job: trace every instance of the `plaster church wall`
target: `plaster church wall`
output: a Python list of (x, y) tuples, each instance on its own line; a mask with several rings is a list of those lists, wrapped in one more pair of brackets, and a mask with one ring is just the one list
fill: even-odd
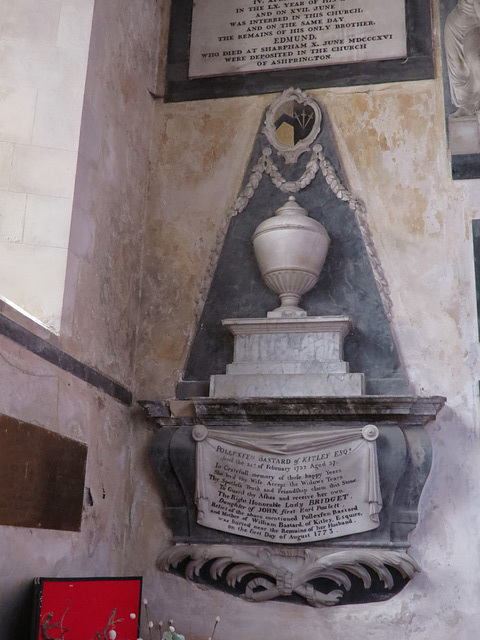
[[(62, 326), (58, 336), (3, 303), (0, 312), (45, 340), (131, 390), (133, 377), (144, 219), (148, 180), (150, 134), (148, 125), (153, 109), (149, 83), (154, 83), (160, 18), (155, 3), (144, 1), (120, 10), (117, 1), (95, 3), (76, 181)], [(17, 639), (28, 638), (31, 606), (30, 591), (35, 576), (57, 577), (142, 575), (155, 574), (154, 561), (158, 544), (167, 534), (161, 523), (160, 499), (151, 479), (146, 454), (149, 432), (136, 404), (125, 405), (83, 381), (49, 363), (2, 335), (0, 339), (0, 412), (87, 443), (88, 450), (83, 517), (80, 533), (0, 526), (0, 638)]]
[[(169, 533), (161, 517), (161, 499), (151, 479), (147, 461), (148, 427), (135, 404), (128, 408), (2, 337), (0, 411), (84, 441), (89, 445), (86, 485), (91, 490), (94, 506), (85, 506), (82, 531), (78, 534), (0, 527), (0, 620), (8, 637), (19, 637), (28, 587), (34, 576), (111, 575), (144, 574), (144, 592), (159, 618), (172, 618), (189, 640), (208, 637), (216, 614), (222, 617), (215, 637), (234, 639), (309, 637), (333, 640), (337, 638), (446, 639), (475, 640), (478, 626), (479, 556), (478, 544), (480, 483), (478, 423), (478, 361), (471, 220), (480, 216), (480, 182), (451, 182), (445, 135), (441, 79), (420, 82), (313, 91), (329, 114), (349, 187), (366, 202), (371, 231), (393, 295), (393, 332), (414, 393), (447, 396), (448, 404), (430, 430), (435, 461), (420, 503), (420, 522), (411, 538), (411, 554), (424, 569), (402, 592), (386, 603), (315, 609), (276, 602), (255, 605), (156, 571), (155, 559), (167, 544)], [(135, 399), (172, 398), (185, 364), (211, 268), (215, 263), (216, 240), (239, 187), (264, 110), (274, 97), (268, 95), (177, 104), (151, 101), (148, 89), (161, 94), (161, 82), (156, 84), (156, 55), (165, 56), (167, 2), (144, 0), (126, 5), (115, 0), (96, 1), (79, 155), (62, 330), (59, 337), (42, 333), (49, 341), (133, 390)], [(439, 35), (436, 31), (436, 52), (439, 65)], [(12, 310), (1, 311), (19, 321)]]
[[(418, 82), (311, 91), (329, 113), (349, 188), (366, 202), (371, 231), (392, 292), (393, 306), (392, 330), (414, 394), (448, 396), (447, 406), (430, 430), (435, 461), (420, 503), (420, 521), (411, 538), (411, 552), (423, 569), (402, 593), (385, 603), (315, 610), (277, 603), (254, 605), (214, 591), (209, 591), (171, 575), (159, 576), (155, 602), (191, 637), (198, 637), (208, 615), (223, 618), (217, 636), (231, 639), (309, 637), (334, 638), (428, 638), (474, 640), (478, 631), (477, 597), (479, 592), (478, 507), (480, 488), (478, 433), (478, 345), (471, 223), (480, 213), (480, 186), (478, 181), (452, 183), (445, 136), (437, 6), (434, 10), (437, 79)], [(148, 220), (142, 294), (137, 393), (142, 398), (172, 398), (187, 357), (204, 296), (205, 276), (215, 263), (225, 217), (238, 192), (250, 151), (265, 108), (275, 97), (266, 95), (178, 104), (156, 103), (154, 149)]]

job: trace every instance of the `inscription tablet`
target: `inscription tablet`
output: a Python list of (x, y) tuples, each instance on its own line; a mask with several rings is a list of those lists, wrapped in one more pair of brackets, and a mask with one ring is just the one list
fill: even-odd
[(420, 0), (176, 0), (171, 4), (169, 40), (164, 95), (160, 84), (154, 97), (163, 98), (168, 102), (278, 92), (290, 87), (315, 88), (339, 86), (357, 86), (371, 83), (408, 81), (434, 77), (431, 10), (430, 3)]
[(264, 0), (196, 0), (193, 7), (189, 71), (190, 78), (227, 74), (318, 66), (406, 57), (407, 51), (407, 38), (405, 16), (405, 0), (392, 0), (385, 11), (385, 0), (278, 0), (271, 2)]
[(379, 430), (372, 424), (363, 428), (334, 430), (319, 433), (305, 432), (279, 433), (266, 435), (254, 433), (239, 434), (196, 427), (194, 433), (197, 444), (196, 500), (198, 512), (198, 523), (204, 526), (260, 540), (290, 544), (322, 540), (372, 530), (379, 526), (379, 514), (382, 504), (378, 476), (375, 440)]

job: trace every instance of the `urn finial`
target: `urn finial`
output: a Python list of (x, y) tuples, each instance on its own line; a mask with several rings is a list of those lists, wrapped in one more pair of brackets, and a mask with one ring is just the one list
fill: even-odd
[(268, 317), (306, 317), (307, 313), (298, 306), (301, 296), (312, 288), (317, 282), (326, 257), (330, 241), (327, 231), (319, 222), (309, 217), (307, 211), (298, 204), (294, 196), (290, 196), (285, 204), (276, 211), (274, 216), (261, 223), (255, 231), (252, 238), (256, 258), (264, 280), (268, 287), (280, 295), (281, 306), (267, 314)]

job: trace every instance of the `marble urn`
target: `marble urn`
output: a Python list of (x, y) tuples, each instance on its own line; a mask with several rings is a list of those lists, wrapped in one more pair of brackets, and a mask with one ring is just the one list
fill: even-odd
[(301, 296), (312, 288), (317, 282), (326, 257), (330, 241), (327, 231), (319, 222), (309, 217), (306, 211), (295, 200), (294, 196), (290, 196), (287, 202), (277, 210), (274, 216), (262, 222), (255, 231), (252, 238), (256, 259), (265, 282), (269, 288), (279, 294), (281, 306), (268, 314), (269, 317), (306, 317), (306, 312), (298, 306)]

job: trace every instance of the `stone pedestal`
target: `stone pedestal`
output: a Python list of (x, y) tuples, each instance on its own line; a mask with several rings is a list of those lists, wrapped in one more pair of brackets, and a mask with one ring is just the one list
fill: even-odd
[(480, 153), (480, 112), (471, 116), (449, 117), (449, 142), (451, 153), (455, 155), (475, 154)]
[(210, 385), (210, 397), (217, 398), (252, 397), (310, 397), (333, 396), (356, 396), (364, 394), (364, 375), (360, 373), (349, 373), (349, 364), (343, 360), (343, 340), (352, 328), (350, 319), (345, 316), (330, 316), (332, 317), (227, 319), (222, 321), (234, 335), (234, 359), (232, 364), (227, 365), (226, 375), (212, 375)]

